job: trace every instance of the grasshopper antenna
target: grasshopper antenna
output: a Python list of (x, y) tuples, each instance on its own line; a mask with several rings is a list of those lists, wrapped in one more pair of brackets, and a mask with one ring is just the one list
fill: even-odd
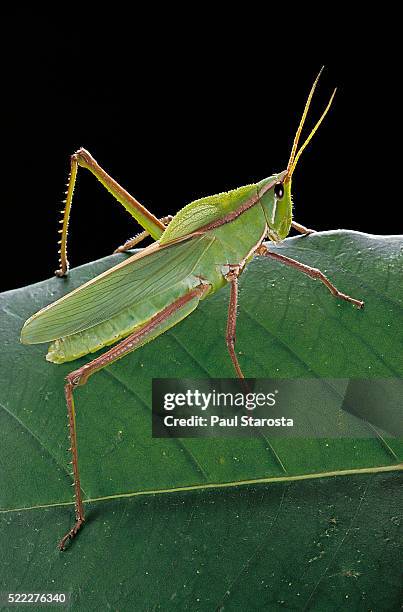
[(335, 88), (328, 103), (324, 111), (307, 138), (297, 153), (297, 149), (301, 133), (307, 116), (313, 95), (318, 82), (325, 66), (322, 66), (312, 86), (306, 102), (305, 106), (294, 140), (290, 156), (287, 167), (287, 173), (285, 178), (285, 182), (291, 182), (291, 178), (301, 154), (307, 146), (318, 129), (329, 110), (334, 98), (336, 92)]

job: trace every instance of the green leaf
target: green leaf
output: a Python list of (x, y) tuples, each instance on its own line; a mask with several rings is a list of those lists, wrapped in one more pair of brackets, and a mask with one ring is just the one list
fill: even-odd
[[(392, 609), (397, 597), (395, 528), (398, 503), (395, 473), (386, 472), (400, 468), (401, 444), (376, 428), (377, 436), (339, 439), (323, 438), (151, 439), (151, 379), (160, 377), (191, 378), (234, 376), (224, 341), (228, 293), (224, 289), (202, 303), (195, 313), (162, 337), (94, 376), (86, 386), (76, 391), (78, 439), (82, 486), (87, 504), (88, 524), (64, 556), (55, 549), (56, 540), (70, 527), (73, 515), (63, 383), (64, 376), (90, 358), (59, 366), (45, 362), (46, 346), (22, 346), (19, 342), (20, 327), (31, 314), (124, 258), (112, 256), (72, 271), (68, 280), (52, 279), (1, 295), (0, 415), (2, 432), (0, 491), (3, 549), (9, 551), (2, 572), (3, 590), (71, 591), (75, 609), (241, 610), (268, 609)], [(401, 279), (403, 237), (377, 237), (342, 231), (288, 239), (271, 249), (323, 270), (339, 289), (367, 302), (363, 312), (333, 298), (322, 284), (274, 261), (257, 257), (241, 277), (237, 343), (240, 361), (247, 376), (290, 378), (402, 378), (403, 288)], [(398, 404), (391, 420), (399, 420)]]

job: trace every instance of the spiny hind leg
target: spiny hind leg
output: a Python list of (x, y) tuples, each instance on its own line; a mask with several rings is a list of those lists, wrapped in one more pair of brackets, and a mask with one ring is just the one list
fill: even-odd
[(72, 460), (75, 496), (75, 522), (73, 526), (59, 542), (59, 549), (64, 550), (66, 543), (74, 538), (84, 523), (85, 519), (80, 482), (77, 445), (76, 424), (74, 401), (73, 393), (76, 387), (85, 385), (90, 376), (145, 344), (166, 331), (191, 313), (197, 306), (201, 298), (211, 287), (207, 284), (201, 284), (196, 287), (174, 301), (149, 319), (149, 321), (141, 326), (126, 338), (109, 350), (89, 363), (72, 372), (66, 377), (65, 394), (67, 407), (70, 439), (71, 443), (70, 448)]
[(315, 231), (317, 230), (310, 229), (301, 224), (298, 223), (294, 221), (292, 221), (291, 225), (295, 230), (304, 235), (309, 235), (317, 232)]
[(160, 237), (165, 230), (166, 226), (132, 196), (101, 168), (89, 152), (81, 147), (77, 152), (72, 155), (70, 159), (70, 173), (67, 186), (65, 205), (61, 221), (62, 227), (58, 232), (62, 235), (59, 242), (60, 268), (54, 272), (57, 276), (61, 277), (67, 274), (69, 267), (67, 255), (67, 242), (68, 228), (71, 208), (78, 167), (87, 168), (150, 235), (156, 240)]
[[(115, 249), (114, 253), (122, 253), (134, 248), (136, 246), (143, 240), (150, 235), (148, 231), (144, 230), (144, 231), (138, 234), (134, 237), (128, 240), (122, 245)], [(166, 226), (170, 223), (174, 216), (169, 215), (159, 220)]]
[(364, 307), (364, 301), (353, 298), (348, 295), (343, 293), (336, 288), (322, 272), (318, 269), (307, 265), (285, 256), (270, 251), (265, 245), (261, 245), (256, 252), (256, 254), (272, 258), (284, 264), (294, 268), (314, 279), (320, 280), (336, 298), (342, 299), (355, 305), (360, 309)]
[(70, 442), (70, 450), (72, 457), (71, 464), (73, 468), (73, 478), (75, 509), (75, 522), (73, 526), (60, 541), (58, 546), (60, 550), (64, 550), (67, 541), (73, 539), (85, 521), (84, 510), (82, 499), (78, 461), (77, 442), (75, 420), (75, 408), (73, 394), (74, 384), (69, 382), (69, 375), (66, 380), (68, 381), (65, 387), (65, 393), (68, 416), (68, 422)]

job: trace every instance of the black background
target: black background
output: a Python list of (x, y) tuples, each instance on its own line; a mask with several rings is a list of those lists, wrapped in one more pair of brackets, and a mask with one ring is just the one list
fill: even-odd
[[(41, 14), (31, 9), (12, 12), (2, 24), (6, 42), (3, 54), (3, 86), (2, 147), (5, 157), (2, 170), (1, 289), (17, 287), (49, 277), (57, 265), (57, 231), (70, 154), (82, 145), (117, 180), (157, 216), (173, 213), (193, 199), (253, 182), (285, 168), (295, 132), (310, 86), (322, 63), (326, 66), (307, 124), (306, 133), (320, 115), (335, 85), (339, 86), (333, 108), (299, 163), (293, 182), (296, 221), (320, 230), (346, 228), (379, 234), (402, 233), (396, 218), (393, 184), (399, 170), (387, 142), (395, 130), (398, 103), (395, 98), (396, 75), (392, 42), (379, 40), (382, 23), (358, 24), (342, 16), (329, 18), (325, 25), (299, 24), (302, 36), (293, 37), (286, 22), (278, 16), (274, 20), (259, 14), (208, 17), (195, 8), (192, 14), (179, 10), (177, 14), (152, 7), (149, 17), (102, 14), (97, 22), (75, 15)], [(88, 171), (82, 170), (78, 177), (69, 236), (69, 257), (72, 267), (107, 254), (140, 229)]]

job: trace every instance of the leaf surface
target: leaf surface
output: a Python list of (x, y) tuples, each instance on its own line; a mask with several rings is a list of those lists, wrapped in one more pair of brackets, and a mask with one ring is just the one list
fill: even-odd
[[(3, 546), (10, 552), (3, 564), (4, 589), (70, 590), (77, 609), (161, 609), (166, 610), (257, 609), (341, 609), (348, 599), (352, 609), (393, 609), (398, 580), (391, 565), (397, 554), (394, 539), (398, 501), (395, 472), (401, 461), (401, 443), (380, 431), (378, 436), (336, 439), (248, 438), (220, 439), (152, 439), (151, 434), (151, 378), (193, 378), (234, 376), (224, 341), (228, 295), (226, 288), (202, 303), (195, 313), (162, 337), (94, 376), (76, 395), (79, 454), (84, 496), (88, 503), (88, 525), (62, 558), (54, 544), (70, 525), (72, 515), (66, 413), (63, 391), (63, 376), (89, 359), (59, 366), (45, 362), (46, 346), (21, 346), (18, 335), (25, 320), (35, 312), (126, 257), (118, 254), (73, 270), (68, 280), (52, 279), (1, 295), (0, 415), (2, 436), (0, 496)], [(338, 231), (288, 239), (273, 250), (320, 268), (341, 290), (366, 301), (363, 312), (333, 298), (320, 283), (274, 261), (257, 257), (241, 277), (237, 348), (243, 369), (248, 377), (382, 379), (402, 377), (403, 292), (402, 279), (402, 236), (376, 237), (353, 232)], [(380, 580), (379, 567), (389, 578), (376, 593), (371, 587), (371, 580)], [(393, 418), (397, 423), (402, 407), (396, 404)]]

